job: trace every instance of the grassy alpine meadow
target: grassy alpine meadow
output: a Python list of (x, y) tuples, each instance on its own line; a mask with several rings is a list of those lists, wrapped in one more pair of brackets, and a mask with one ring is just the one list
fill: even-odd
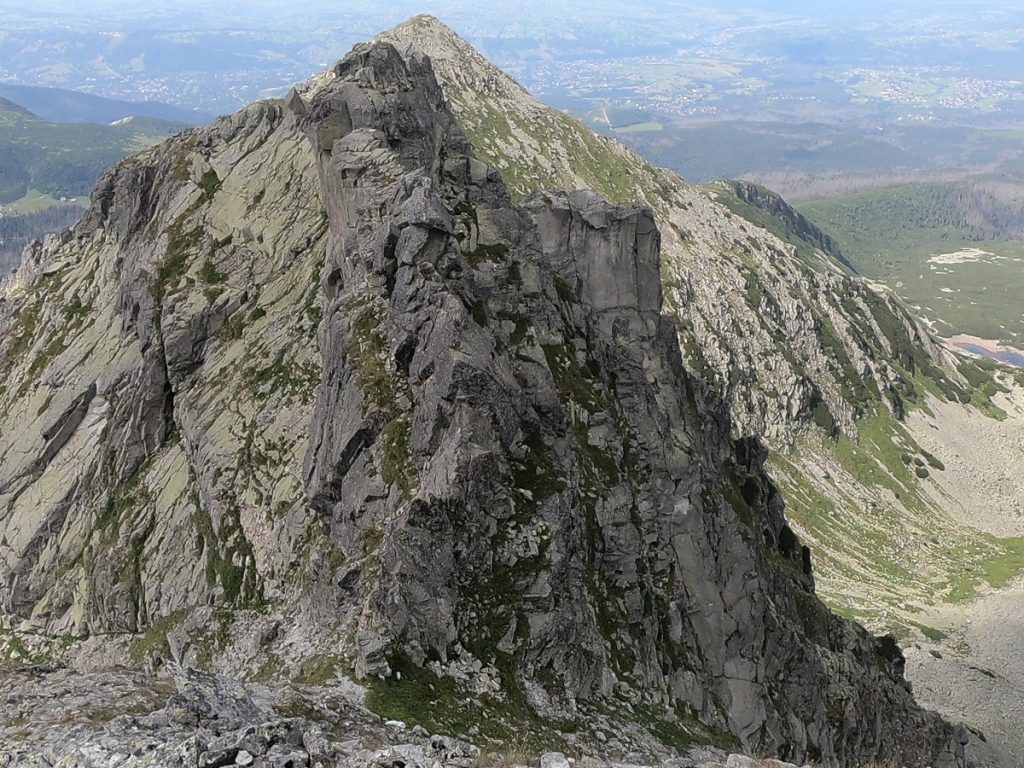
[(887, 286), (908, 303), (942, 335), (969, 334), (1015, 346), (1024, 345), (1024, 307), (1019, 300), (1024, 288), (1024, 241), (1004, 236), (997, 229), (968, 225), (962, 211), (957, 211), (943, 185), (912, 184), (871, 190), (800, 204), (801, 212), (837, 239), (844, 253), (860, 273)]

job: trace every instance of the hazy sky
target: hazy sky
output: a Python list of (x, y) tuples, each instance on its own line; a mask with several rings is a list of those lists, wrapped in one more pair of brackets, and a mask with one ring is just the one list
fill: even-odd
[(852, 18), (868, 20), (889, 15), (929, 15), (939, 12), (985, 13), (991, 10), (1024, 19), (1020, 1), (984, 0), (976, 2), (957, 0), (860, 0), (856, 2), (838, 2), (834, 0), (719, 0), (715, 2), (691, 2), (684, 0), (639, 0), (623, 8), (619, 1), (603, 3), (599, 0), (564, 0), (554, 3), (549, 0), (519, 0), (502, 13), (503, 4), (465, 0), (393, 0), (386, 2), (370, 0), (306, 0), (153, 0), (146, 2), (131, 0), (0, 0), (0, 14), (8, 18), (75, 18), (96, 24), (103, 24), (123, 20), (164, 19), (171, 18), (190, 22), (198, 28), (212, 24), (247, 26), (270, 22), (276, 24), (290, 19), (401, 18), (421, 12), (460, 17), (482, 14), (487, 17), (523, 18), (524, 9), (553, 18), (567, 18), (590, 12), (599, 17), (613, 9), (622, 8), (626, 12), (692, 15), (731, 13), (742, 11), (805, 17), (823, 21), (837, 21)]
[[(1012, 78), (1021, 67), (1012, 60), (1024, 49), (1024, 11), (1021, 0), (904, 0), (808, 1), (788, 0), (641, 0), (627, 5), (618, 0), (517, 0), (513, 3), (471, 0), (155, 0), (0, 0), (0, 80), (85, 89), (103, 94), (179, 102), (205, 97), (200, 79), (217, 72), (223, 97), (216, 109), (251, 100), (268, 89), (302, 78), (342, 57), (354, 45), (419, 13), (433, 13), (512, 74), (528, 79), (554, 58), (599, 62), (627, 57), (666, 56), (685, 46), (710, 48), (730, 60), (814, 64), (817, 58), (842, 59), (852, 66), (883, 61), (889, 65), (949, 64), (978, 72), (979, 62), (991, 69), (984, 77)], [(193, 81), (187, 94), (175, 86), (175, 79), (185, 72)], [(731, 46), (724, 54), (723, 40)]]

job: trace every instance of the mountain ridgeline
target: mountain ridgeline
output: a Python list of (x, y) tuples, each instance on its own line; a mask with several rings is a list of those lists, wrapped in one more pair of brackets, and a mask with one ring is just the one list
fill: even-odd
[[(836, 436), (875, 408), (896, 416), (928, 386), (945, 396), (971, 398), (971, 383), (899, 306), (837, 265), (823, 235), (800, 249), (527, 95), (434, 19), (418, 18), (352, 54), (281, 101), (260, 102), (118, 163), (97, 185), (88, 211), (72, 229), (30, 248), (18, 273), (0, 288), (0, 607), (26, 658), (119, 658), (129, 663), (164, 658), (270, 684), (354, 679), (377, 714), (478, 735), (524, 731), (544, 742), (562, 727), (600, 717), (627, 729), (643, 726), (671, 749), (705, 741), (795, 760), (849, 766), (885, 760), (916, 766), (934, 761), (948, 746), (949, 726), (914, 703), (897, 644), (833, 613), (817, 598), (810, 554), (785, 519), (783, 498), (765, 471), (766, 451), (754, 432), (785, 446), (810, 429)], [(807, 242), (812, 230), (783, 233)]]
[[(730, 403), (737, 435), (764, 435), (772, 445), (792, 446), (818, 412), (818, 421), (854, 431), (856, 420), (879, 405), (899, 414), (904, 400), (921, 397), (919, 368), (949, 396), (956, 397), (968, 384), (948, 355), (892, 298), (851, 277), (831, 239), (774, 195), (753, 193), (753, 185), (726, 183), (713, 190), (728, 210), (724, 212), (704, 191), (651, 164), (613, 140), (593, 133), (581, 121), (537, 101), (449, 30), (429, 17), (418, 17), (379, 38), (405, 50), (420, 46), (430, 57), (453, 110), (478, 156), (500, 171), (514, 199), (522, 199), (536, 188), (591, 188), (615, 203), (641, 202), (652, 209), (662, 234), (663, 268), (667, 306), (676, 317), (688, 366), (713, 378)], [(783, 206), (791, 213), (779, 218)]]
[(55, 87), (18, 85), (0, 82), (0, 97), (20, 105), (37, 117), (55, 123), (82, 123), (111, 124), (129, 117), (150, 118), (191, 126), (210, 120), (214, 115), (188, 110), (159, 102), (149, 101), (134, 102), (100, 97), (78, 91)]

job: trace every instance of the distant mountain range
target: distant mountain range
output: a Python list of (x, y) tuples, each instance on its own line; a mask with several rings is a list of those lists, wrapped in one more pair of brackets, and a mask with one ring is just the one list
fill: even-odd
[(186, 109), (154, 101), (129, 101), (107, 98), (62, 88), (19, 85), (0, 82), (0, 96), (23, 107), (43, 120), (59, 123), (97, 123), (108, 124), (130, 116), (154, 118), (192, 125), (204, 124), (214, 117), (211, 113)]

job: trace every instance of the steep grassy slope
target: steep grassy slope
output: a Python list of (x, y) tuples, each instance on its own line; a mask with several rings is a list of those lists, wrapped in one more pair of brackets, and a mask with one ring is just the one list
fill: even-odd
[[(982, 584), (986, 563), (1005, 563), (1013, 573), (1024, 567), (1019, 540), (980, 539), (969, 523), (954, 517), (925, 474), (936, 472), (901, 422), (909, 410), (928, 407), (929, 400), (964, 402), (998, 416), (989, 399), (997, 390), (992, 374), (940, 347), (892, 295), (851, 274), (819, 235), (787, 221), (755, 194), (741, 197), (734, 188), (717, 184), (706, 192), (651, 164), (609, 138), (597, 136), (575, 118), (541, 104), (434, 19), (421, 16), (383, 36), (404, 48), (425, 47), (461, 124), (479, 154), (502, 171), (514, 193), (523, 196), (533, 188), (590, 187), (617, 201), (638, 200), (653, 208), (663, 234), (662, 272), (689, 366), (700, 372), (730, 401), (736, 432), (763, 434), (778, 454), (774, 464), (792, 515), (823, 564), (818, 577), (827, 598), (840, 608), (906, 634), (917, 611)], [(930, 543), (940, 531), (949, 546), (935, 549)], [(970, 585), (948, 586), (963, 579)]]
[(726, 207), (730, 212), (755, 224), (792, 246), (804, 262), (817, 269), (835, 269), (837, 264), (847, 271), (856, 274), (856, 270), (846, 257), (833, 237), (809, 220), (781, 197), (767, 188), (747, 181), (720, 180), (701, 186), (713, 199)]

